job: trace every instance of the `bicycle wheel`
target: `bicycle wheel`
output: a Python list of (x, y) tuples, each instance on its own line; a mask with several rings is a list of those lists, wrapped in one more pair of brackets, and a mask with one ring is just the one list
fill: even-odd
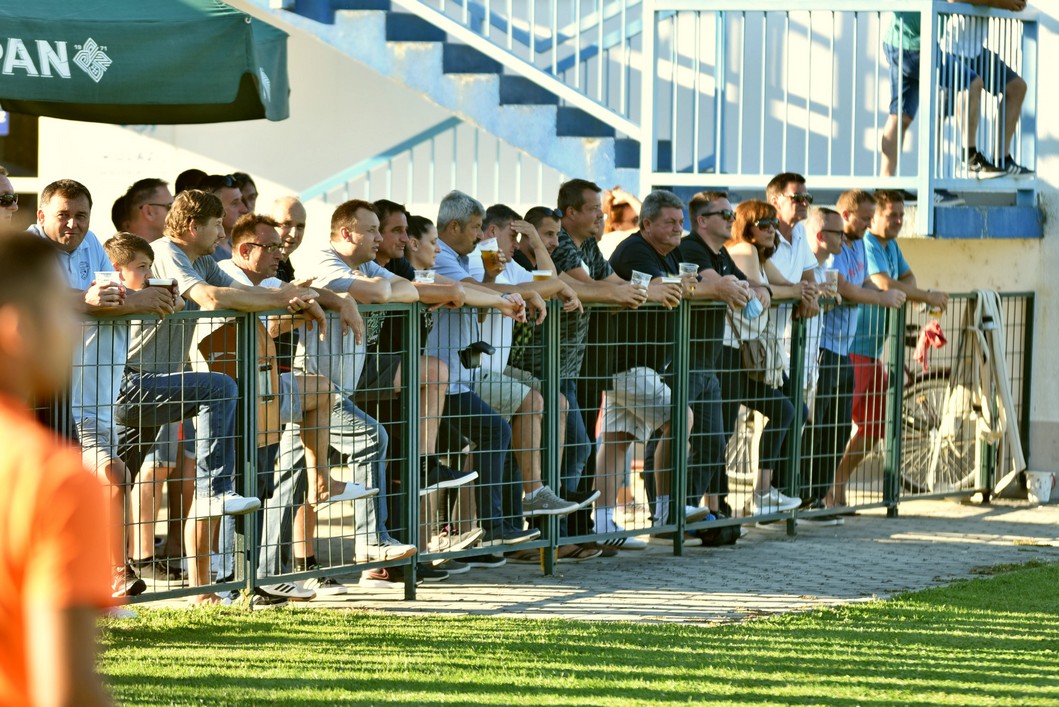
[[(936, 493), (973, 488), (975, 479), (975, 457), (976, 437), (974, 431), (974, 422), (969, 413), (964, 415), (955, 428), (957, 432), (953, 437), (941, 439), (941, 430), (945, 404), (949, 394), (949, 379), (940, 377), (920, 380), (905, 389), (902, 405), (902, 449), (901, 477), (903, 488), (912, 493)], [(936, 445), (940, 445), (935, 473), (931, 475), (931, 460)]]

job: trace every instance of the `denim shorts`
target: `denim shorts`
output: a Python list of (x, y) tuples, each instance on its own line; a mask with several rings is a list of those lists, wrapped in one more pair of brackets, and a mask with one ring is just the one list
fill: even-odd
[(889, 44), (883, 44), (884, 52), (890, 68), (890, 79), (891, 99), (889, 113), (894, 116), (903, 113), (913, 119), (918, 111), (919, 97), (919, 63), (920, 55), (919, 51), (904, 50)]

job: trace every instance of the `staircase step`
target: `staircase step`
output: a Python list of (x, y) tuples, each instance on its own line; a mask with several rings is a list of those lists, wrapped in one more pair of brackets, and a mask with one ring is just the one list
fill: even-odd
[(627, 168), (636, 169), (640, 167), (640, 142), (629, 138), (620, 138), (615, 140), (615, 166), (618, 170)]
[(444, 31), (418, 16), (407, 13), (388, 12), (386, 16), (386, 41), (429, 42), (444, 42), (447, 36)]
[(499, 98), (501, 105), (558, 105), (559, 101), (558, 97), (550, 91), (542, 87), (525, 77), (514, 75), (500, 75)]
[(392, 10), (392, 5), (391, 0), (330, 0), (330, 3), (335, 10), (379, 10), (388, 12)]
[(443, 72), (447, 74), (501, 74), (502, 68), (500, 63), (487, 57), (468, 45), (445, 43), (443, 47)]
[(341, 10), (372, 10), (389, 12), (392, 8), (390, 0), (295, 0), (293, 9), (294, 13), (317, 22), (333, 24), (335, 20), (335, 12)]
[(614, 138), (616, 133), (615, 129), (586, 112), (577, 108), (566, 106), (561, 106), (557, 108), (556, 129), (556, 134), (561, 137), (575, 137)]

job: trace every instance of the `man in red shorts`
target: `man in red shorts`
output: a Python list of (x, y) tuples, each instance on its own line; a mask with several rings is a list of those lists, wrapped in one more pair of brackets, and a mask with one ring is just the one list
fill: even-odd
[[(876, 441), (885, 435), (886, 400), (889, 383), (886, 366), (880, 361), (887, 336), (887, 311), (879, 306), (862, 304), (859, 308), (856, 334), (849, 351), (854, 377), (853, 419), (857, 428), (846, 448), (844, 456), (836, 471), (835, 483), (825, 501), (828, 507), (847, 505), (846, 484), (853, 471), (872, 450)], [(882, 291), (899, 290), (905, 294), (908, 302), (924, 302), (934, 309), (944, 309), (949, 301), (946, 293), (920, 289), (915, 276), (900, 250), (897, 239), (903, 223), (904, 203), (901, 192), (882, 190), (874, 194), (875, 209), (868, 231), (864, 239), (867, 275), (871, 285)]]

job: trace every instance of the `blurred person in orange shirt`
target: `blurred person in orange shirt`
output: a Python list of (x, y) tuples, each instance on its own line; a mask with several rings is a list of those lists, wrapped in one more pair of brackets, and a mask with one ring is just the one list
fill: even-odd
[(80, 336), (75, 306), (60, 270), (51, 242), (28, 234), (9, 233), (0, 239), (0, 489), (0, 605), (0, 705), (98, 705), (111, 703), (96, 672), (96, 619), (100, 610), (113, 604), (105, 530), (106, 520), (103, 490), (96, 478), (83, 468), (79, 451), (36, 422), (30, 413), (29, 400), (43, 399), (65, 385), (72, 371), (73, 341)]

